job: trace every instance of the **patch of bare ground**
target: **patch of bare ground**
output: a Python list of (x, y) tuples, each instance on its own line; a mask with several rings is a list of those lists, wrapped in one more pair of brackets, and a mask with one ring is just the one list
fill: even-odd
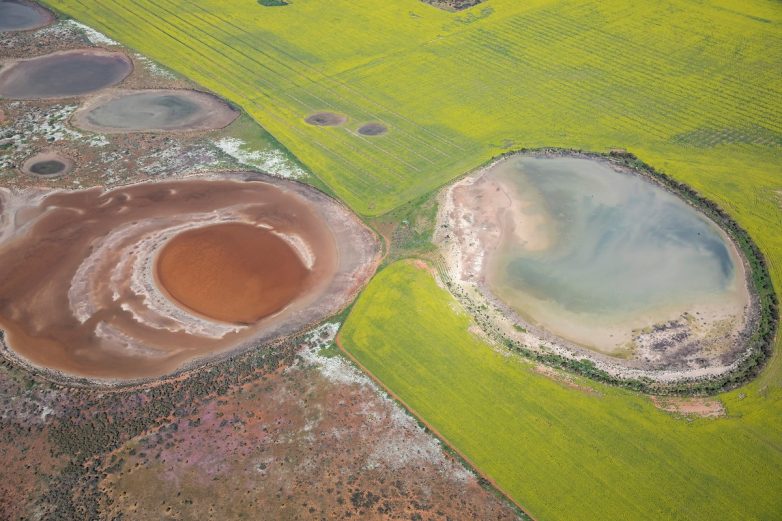
[(347, 121), (347, 117), (341, 114), (328, 112), (319, 112), (310, 115), (305, 118), (305, 122), (314, 126), (322, 126), (326, 127), (343, 125)]
[(54, 510), (46, 498), (51, 496), (58, 483), (67, 479), (61, 474), (67, 463), (67, 458), (54, 454), (49, 428), (52, 422), (62, 411), (61, 406), (64, 402), (57, 403), (58, 397), (55, 392), (19, 377), (15, 371), (8, 369), (5, 363), (0, 363), (0, 519), (6, 520), (27, 519), (53, 519)]
[(460, 11), (477, 5), (484, 0), (421, 0), (425, 3), (447, 11)]
[[(51, 447), (47, 440), (47, 435), (45, 431), (18, 424), (5, 424), (0, 427), (0, 487), (0, 519), (24, 519), (29, 506), (33, 506), (33, 510), (42, 514), (46, 509), (35, 508), (35, 499), (32, 500), (33, 505), (29, 505), (31, 498), (39, 498), (45, 495), (49, 488), (48, 480), (62, 469), (64, 461), (51, 455)], [(41, 515), (41, 519), (47, 518)]]
[(693, 416), (710, 418), (726, 416), (726, 411), (722, 402), (716, 399), (700, 398), (695, 397), (691, 398), (664, 396), (651, 396), (651, 401), (657, 408), (676, 415), (687, 416)]
[(417, 268), (428, 272), (432, 274), (432, 275), (436, 275), (436, 271), (425, 261), (421, 259), (414, 259), (410, 262)]
[(328, 355), (338, 324), (332, 322), (304, 335), (150, 385), (118, 390), (58, 387), (36, 380), (5, 362), (0, 362), (0, 499), (0, 519), (116, 519), (121, 512), (125, 519), (294, 519), (517, 519), (517, 511), (449, 455), (435, 438), (342, 357)]
[(63, 22), (58, 22), (50, 26), (39, 30), (8, 33), (4, 33), (0, 41), (0, 58), (24, 58), (41, 55), (51, 52), (68, 49), (77, 48), (89, 44), (89, 41), (83, 33), (75, 30), (69, 25)]
[(241, 386), (224, 395), (202, 402), (189, 416), (129, 441), (112, 458), (117, 467), (99, 484), (105, 498), (103, 509), (109, 518), (122, 512), (138, 520), (157, 519), (164, 515), (174, 519), (235, 519), (263, 512), (273, 519), (515, 519), (515, 511), (480, 486), (476, 478), (443, 452), (442, 447), (393, 402), (382, 396), (369, 380), (340, 358), (325, 358), (317, 354), (317, 341), (305, 348), (300, 363)]
[(601, 395), (598, 391), (591, 387), (579, 384), (574, 376), (563, 371), (552, 368), (542, 364), (536, 364), (533, 368), (534, 372), (543, 375), (567, 387), (581, 391), (588, 394)]
[(358, 133), (365, 136), (379, 136), (385, 134), (388, 130), (386, 126), (380, 123), (369, 123), (362, 126), (358, 129)]

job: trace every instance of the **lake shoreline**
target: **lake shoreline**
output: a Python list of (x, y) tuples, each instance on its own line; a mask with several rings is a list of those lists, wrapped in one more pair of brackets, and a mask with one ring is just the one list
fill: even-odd
[[(746, 247), (737, 236), (738, 225), (727, 226), (709, 210), (717, 207), (711, 203), (704, 207), (691, 199), (700, 197), (693, 193), (689, 198), (659, 178), (660, 174), (647, 166), (640, 167), (632, 163), (640, 163), (635, 157), (623, 151), (601, 154), (555, 149), (513, 151), (491, 161), (487, 165), (468, 174), (442, 190), (439, 196), (440, 205), (434, 242), (439, 245), (447, 267), (441, 270), (442, 283), (470, 310), (482, 328), (497, 344), (504, 345), (528, 357), (559, 367), (566, 367), (607, 382), (657, 392), (701, 393), (723, 388), (736, 379), (735, 375), (747, 375), (747, 368), (757, 368), (758, 360), (766, 357), (770, 329), (776, 331), (775, 307), (767, 299), (762, 302), (758, 295), (757, 278), (758, 265), (767, 274), (764, 263), (750, 263)], [(718, 228), (740, 261), (744, 279), (749, 292), (749, 304), (746, 309), (744, 326), (737, 340), (728, 351), (729, 360), (703, 367), (655, 369), (634, 366), (627, 361), (587, 349), (542, 329), (526, 320), (489, 291), (484, 278), (479, 276), (486, 254), (475, 241), (466, 246), (449, 236), (455, 231), (447, 225), (448, 215), (454, 212), (453, 192), (455, 187), (470, 185), (499, 163), (513, 156), (548, 158), (565, 157), (587, 159), (609, 166), (612, 170), (636, 175), (674, 195), (695, 209)], [(719, 212), (718, 217), (730, 218)], [(468, 276), (459, 275), (466, 271)]]

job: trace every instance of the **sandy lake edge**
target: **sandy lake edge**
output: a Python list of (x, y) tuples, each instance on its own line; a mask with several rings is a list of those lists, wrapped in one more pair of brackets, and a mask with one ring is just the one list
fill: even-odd
[[(653, 169), (622, 148), (604, 154), (577, 150), (543, 148), (539, 149), (523, 149), (502, 154), (444, 187), (437, 196), (439, 205), (433, 242), (437, 245), (444, 262), (437, 272), (438, 283), (449, 290), (473, 316), (485, 334), (492, 342), (532, 359), (554, 367), (565, 368), (597, 380), (654, 394), (707, 394), (735, 387), (755, 376), (763, 366), (771, 352), (778, 322), (777, 300), (771, 284), (764, 257), (747, 232), (722, 210), (689, 187)], [(467, 281), (462, 278), (462, 254), (456, 241), (447, 237), (453, 230), (446, 225), (449, 215), (453, 210), (453, 188), (472, 183), (500, 162), (514, 156), (549, 158), (568, 157), (598, 161), (614, 170), (637, 175), (678, 197), (716, 225), (741, 260), (750, 299), (740, 346), (734, 346), (735, 358), (729, 363), (691, 369), (652, 370), (629, 366), (619, 359), (599, 354), (537, 328), (529, 324), (490, 293), (482, 282)], [(475, 263), (483, 263), (483, 255), (479, 254)]]

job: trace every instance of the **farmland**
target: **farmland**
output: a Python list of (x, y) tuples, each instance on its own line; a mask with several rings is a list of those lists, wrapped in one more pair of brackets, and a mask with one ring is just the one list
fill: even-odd
[[(778, 98), (782, 84), (772, 65), (782, 46), (777, 24), (781, 12), (773, 2), (703, 4), (680, 1), (641, 5), (615, 1), (588, 3), (492, 0), (460, 13), (448, 13), (414, 0), (389, 2), (380, 0), (320, 2), (301, 1), (282, 7), (264, 7), (252, 0), (232, 2), (51, 0), (47, 4), (101, 30), (242, 106), (353, 208), (366, 215), (379, 215), (456, 177), (501, 152), (520, 147), (556, 146), (599, 150), (625, 146), (648, 163), (694, 183), (707, 183), (725, 167), (772, 183), (769, 147), (779, 146), (782, 136)], [(323, 110), (344, 114), (350, 119), (344, 127), (322, 128), (305, 124), (305, 116)], [(366, 121), (381, 121), (391, 129), (386, 136), (374, 139), (358, 135), (355, 130)]]
[[(540, 519), (773, 519), (782, 509), (776, 473), (782, 465), (782, 451), (780, 446), (782, 393), (770, 374), (744, 389), (720, 396), (727, 409), (727, 417), (687, 419), (658, 410), (648, 397), (581, 379), (560, 375), (557, 380), (537, 373), (533, 364), (494, 349), (468, 331), (472, 320), (447, 291), (437, 286), (429, 272), (403, 260), (381, 271), (360, 298), (340, 334), (346, 350), (466, 456), (533, 516)], [(776, 357), (774, 373), (780, 368)]]
[[(782, 288), (782, 78), (778, 73), (782, 55), (782, 13), (777, 2), (717, 0), (711, 3), (676, 0), (655, 3), (489, 0), (461, 13), (448, 13), (415, 0), (295, 1), (269, 8), (253, 0), (186, 2), (182, 0), (47, 0), (49, 6), (94, 27), (237, 104), (318, 177), (318, 182), (366, 218), (396, 216), (410, 201), (430, 201), (433, 190), (498, 155), (523, 148), (554, 147), (600, 151), (623, 148), (717, 203), (750, 233), (765, 254), (775, 287)], [(718, 418), (685, 417), (660, 410), (648, 397), (555, 372), (550, 374), (475, 337), (470, 317), (428, 272), (401, 260), (380, 272), (355, 304), (340, 335), (345, 350), (521, 506), (539, 519), (774, 519), (782, 513), (782, 359), (777, 350), (759, 379), (718, 397), (727, 414)], [(342, 126), (311, 126), (304, 119), (322, 111), (346, 116)], [(374, 121), (388, 127), (386, 135), (364, 137), (357, 129)], [(413, 233), (406, 241), (418, 247), (421, 237)]]

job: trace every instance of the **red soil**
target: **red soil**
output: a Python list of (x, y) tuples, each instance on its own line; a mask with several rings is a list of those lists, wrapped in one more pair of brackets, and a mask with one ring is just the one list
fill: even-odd
[(295, 252), (283, 239), (263, 228), (235, 223), (211, 226), (182, 233), (170, 241), (162, 251), (158, 260), (158, 276), (162, 285), (177, 301), (196, 312), (222, 321), (234, 323), (253, 323), (280, 310), (301, 292), (308, 275), (308, 271)]

